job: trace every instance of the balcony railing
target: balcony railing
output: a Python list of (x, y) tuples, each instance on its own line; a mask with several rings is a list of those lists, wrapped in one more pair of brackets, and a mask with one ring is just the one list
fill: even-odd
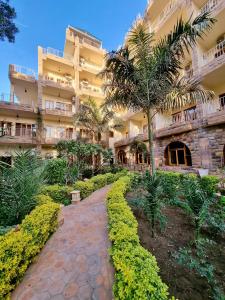
[(89, 69), (98, 73), (99, 72), (102, 70), (102, 67), (91, 62), (84, 60), (81, 59), (80, 62), (80, 66), (83, 68)]
[(181, 1), (179, 0), (171, 0), (162, 11), (155, 21), (152, 24), (153, 30), (155, 31), (159, 29), (166, 20), (176, 9), (179, 5)]
[(215, 46), (212, 48), (207, 52), (203, 54), (203, 65), (205, 65), (210, 62), (225, 55), (225, 40), (219, 43)]
[(16, 96), (15, 94), (5, 93), (1, 93), (0, 96), (0, 106), (1, 104), (8, 107), (18, 108), (22, 108), (27, 109), (25, 108), (31, 109), (29, 108), (35, 109), (35, 102), (31, 100), (29, 100), (21, 102), (19, 100)]
[(72, 88), (73, 86), (73, 80), (68, 80), (65, 78), (48, 75), (45, 75), (44, 78), (45, 80), (56, 84), (63, 87), (67, 87)]
[(0, 127), (0, 136), (3, 137), (3, 136), (8, 137), (13, 137), (20, 138), (18, 137), (27, 138), (35, 138), (36, 136), (36, 129), (35, 127), (31, 128), (25, 128), (19, 127), (21, 128), (16, 128), (12, 126), (10, 127)]
[(201, 13), (204, 13), (211, 12), (217, 7), (220, 2), (220, 0), (210, 0), (205, 4), (204, 5), (201, 9)]
[(185, 122), (190, 122), (196, 120), (198, 116), (197, 109), (195, 108), (191, 108), (186, 110), (185, 110), (172, 115), (172, 124), (175, 124)]
[(35, 71), (33, 69), (22, 66), (11, 64), (10, 67), (10, 74), (15, 73), (19, 73), (32, 78), (36, 79), (37, 76), (36, 75)]
[(46, 47), (48, 48), (43, 48), (43, 52), (44, 54), (48, 54), (56, 56), (62, 58), (64, 58), (71, 61), (73, 60), (73, 57), (72, 56), (65, 53), (64, 52), (57, 49), (52, 48), (50, 47)]
[(86, 91), (87, 92), (99, 94), (99, 95), (104, 96), (104, 91), (99, 87), (94, 86), (92, 85), (80, 84), (80, 88), (82, 91)]

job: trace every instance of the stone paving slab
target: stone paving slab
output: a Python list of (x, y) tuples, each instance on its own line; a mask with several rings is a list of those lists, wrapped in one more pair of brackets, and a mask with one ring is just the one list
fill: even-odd
[(50, 300), (48, 299), (61, 300), (65, 299), (72, 300), (109, 300), (113, 299), (112, 293), (113, 277), (113, 268), (109, 260), (108, 249), (110, 245), (108, 238), (107, 226), (108, 222), (105, 202), (106, 194), (109, 189), (109, 185), (95, 192), (90, 196), (81, 202), (75, 205), (71, 205), (63, 208), (62, 213), (64, 220), (63, 224), (53, 235), (49, 240), (35, 261), (28, 269), (23, 280), (12, 294), (12, 300)]

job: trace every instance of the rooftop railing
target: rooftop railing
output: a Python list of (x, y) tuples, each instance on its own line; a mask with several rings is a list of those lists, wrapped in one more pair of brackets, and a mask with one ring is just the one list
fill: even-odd
[(11, 74), (12, 72), (24, 74), (24, 75), (29, 76), (35, 78), (36, 78), (36, 74), (34, 70), (33, 69), (22, 66), (12, 64), (11, 66), (10, 64), (10, 70)]
[(30, 108), (35, 109), (35, 104), (33, 100), (24, 100), (21, 102), (15, 94), (5, 93), (0, 93), (0, 104), (6, 105), (10, 107), (11, 105), (15, 108), (16, 107), (25, 108), (23, 109)]

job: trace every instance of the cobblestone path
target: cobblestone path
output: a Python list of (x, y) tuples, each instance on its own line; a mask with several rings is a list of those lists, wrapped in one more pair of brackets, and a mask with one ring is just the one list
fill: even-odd
[(109, 261), (108, 250), (109, 245), (107, 229), (107, 215), (105, 203), (105, 198), (109, 187), (107, 186), (95, 192), (90, 196), (81, 202), (75, 205), (71, 205), (63, 208), (62, 213), (64, 220), (64, 224), (54, 233), (32, 265), (28, 269), (23, 280), (12, 294), (12, 300), (49, 300), (47, 299), (61, 300), (65, 299), (72, 300), (112, 300), (113, 269)]

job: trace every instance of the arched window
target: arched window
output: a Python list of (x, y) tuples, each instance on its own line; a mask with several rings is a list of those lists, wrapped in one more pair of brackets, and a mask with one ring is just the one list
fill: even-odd
[(169, 144), (166, 148), (165, 153), (165, 163), (166, 165), (177, 166), (192, 166), (192, 162), (191, 153), (189, 149), (184, 143), (177, 141), (178, 142), (173, 142)]
[(118, 158), (118, 162), (122, 164), (127, 164), (127, 160), (126, 153), (124, 150), (119, 150), (117, 156)]

